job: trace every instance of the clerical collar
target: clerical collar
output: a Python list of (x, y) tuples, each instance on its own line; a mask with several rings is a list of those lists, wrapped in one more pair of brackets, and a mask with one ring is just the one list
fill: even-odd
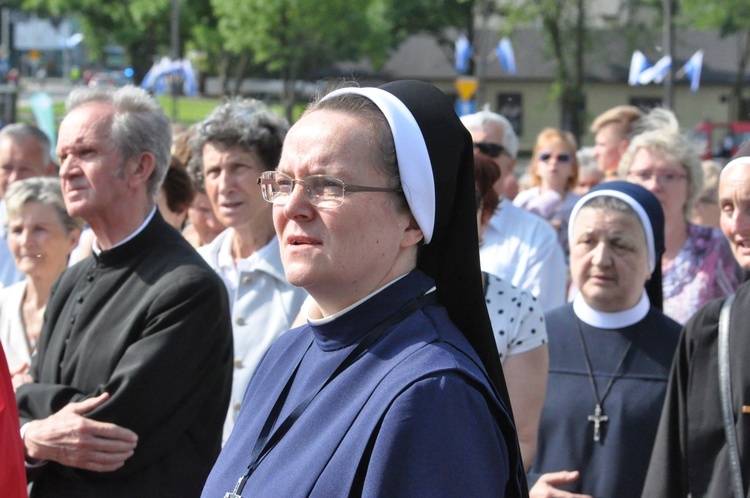
[[(140, 227), (127, 237), (107, 250), (110, 250), (123, 245), (134, 238), (143, 231), (153, 218), (156, 212), (157, 207), (154, 205), (150, 213)], [(95, 236), (92, 245), (92, 250), (94, 254), (98, 256), (103, 251), (98, 245), (96, 237)]]
[(394, 279), (363, 298), (344, 309), (329, 316), (321, 319), (313, 319), (308, 317), (307, 319), (310, 325), (315, 326), (324, 325), (347, 313), (392, 285), (403, 278), (410, 273), (407, 273)]
[(593, 309), (586, 303), (582, 295), (578, 293), (573, 302), (573, 309), (575, 314), (580, 320), (589, 325), (594, 327), (606, 329), (617, 329), (624, 328), (639, 322), (647, 315), (650, 309), (650, 302), (646, 291), (644, 290), (641, 298), (635, 306), (627, 310), (616, 312), (605, 312)]

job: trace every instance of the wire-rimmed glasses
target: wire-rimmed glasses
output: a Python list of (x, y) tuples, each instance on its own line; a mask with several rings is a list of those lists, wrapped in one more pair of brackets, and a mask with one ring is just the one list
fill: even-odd
[(283, 173), (276, 171), (268, 171), (262, 173), (257, 182), (260, 185), (264, 200), (270, 203), (282, 205), (286, 203), (291, 195), (295, 184), (301, 185), (309, 202), (317, 207), (332, 208), (342, 205), (346, 194), (352, 192), (389, 192), (394, 193), (401, 192), (401, 188), (375, 187), (347, 184), (342, 180), (333, 176), (325, 175), (312, 175), (302, 179), (295, 179)]

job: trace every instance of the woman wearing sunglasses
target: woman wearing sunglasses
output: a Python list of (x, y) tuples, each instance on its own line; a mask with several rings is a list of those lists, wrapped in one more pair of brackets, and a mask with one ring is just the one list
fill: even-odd
[(580, 196), (571, 191), (577, 184), (578, 168), (575, 140), (567, 133), (554, 128), (546, 128), (537, 137), (530, 165), (531, 189), (520, 192), (514, 200), (514, 204), (541, 216), (549, 221), (557, 231), (559, 240), (567, 257), (569, 253), (567, 237), (567, 219)]

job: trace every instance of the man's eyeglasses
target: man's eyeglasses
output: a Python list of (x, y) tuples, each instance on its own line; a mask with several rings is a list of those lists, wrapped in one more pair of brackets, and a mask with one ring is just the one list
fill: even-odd
[(497, 143), (491, 142), (474, 142), (474, 147), (478, 149), (481, 153), (486, 155), (494, 159), (504, 153), (509, 155), (506, 149), (501, 145)]
[(373, 187), (347, 184), (338, 178), (326, 175), (314, 175), (301, 179), (294, 179), (283, 173), (275, 171), (268, 171), (262, 173), (257, 182), (261, 187), (263, 197), (267, 202), (279, 205), (285, 204), (291, 196), (295, 184), (301, 185), (307, 198), (311, 204), (324, 208), (332, 208), (342, 205), (346, 194), (353, 192), (401, 192), (401, 188)]
[(571, 163), (573, 158), (571, 153), (565, 152), (561, 152), (557, 154), (547, 151), (540, 151), (537, 157), (539, 161), (546, 162), (555, 157), (557, 163), (563, 164), (567, 164)]
[(654, 178), (655, 178), (657, 183), (663, 185), (673, 184), (683, 179), (688, 178), (686, 174), (674, 172), (662, 173), (657, 173), (652, 171), (645, 170), (641, 171), (632, 171), (628, 172), (627, 176), (640, 182), (647, 182)]

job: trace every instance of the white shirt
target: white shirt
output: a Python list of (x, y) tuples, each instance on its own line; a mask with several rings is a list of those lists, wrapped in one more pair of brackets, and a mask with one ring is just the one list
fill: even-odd
[(528, 293), (493, 275), (487, 274), (487, 280), (485, 290), (485, 299), (496, 344), (502, 363), (509, 356), (525, 352), (547, 343), (548, 337), (542, 309), (538, 301)]
[(234, 229), (228, 228), (209, 244), (198, 248), (199, 253), (223, 280), (227, 288), (232, 316), (234, 348), (234, 367), (230, 406), (224, 428), (222, 445), (228, 439), (238, 414), (248, 384), (259, 362), (276, 338), (289, 330), (307, 296), (305, 289), (295, 287), (287, 282), (281, 261), (277, 237), (249, 257), (234, 262), (231, 252)]
[(483, 237), (483, 244), (480, 250), (480, 257), (482, 270), (506, 280), (536, 297), (544, 312), (565, 304), (566, 292), (567, 267), (562, 249), (558, 242), (556, 232), (547, 221), (514, 205), (508, 199), (503, 199), (491, 219)]
[(23, 280), (24, 276), (17, 269), (11, 252), (7, 243), (7, 211), (4, 200), (0, 198), (0, 288), (6, 287)]
[(26, 288), (26, 280), (22, 281), (0, 290), (0, 342), (4, 350), (10, 372), (15, 371), (24, 363), (31, 364), (31, 353), (21, 314), (21, 308)]

